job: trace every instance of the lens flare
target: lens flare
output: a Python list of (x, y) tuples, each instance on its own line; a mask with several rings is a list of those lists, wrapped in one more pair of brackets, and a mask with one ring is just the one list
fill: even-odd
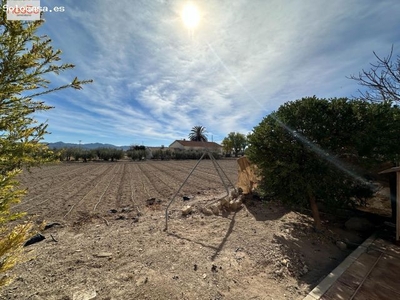
[[(352, 177), (363, 184), (373, 187), (370, 183), (360, 176), (355, 173), (349, 168), (342, 161), (331, 154), (328, 151), (321, 148), (317, 145), (310, 141), (304, 136), (294, 130), (277, 118), (273, 116), (277, 123), (288, 132), (302, 143), (305, 145), (309, 146), (312, 151), (340, 170)], [(230, 70), (222, 60), (211, 45), (212, 44), (207, 43), (209, 48), (219, 61), (223, 67), (231, 76), (235, 81), (243, 90), (253, 102), (257, 104), (261, 109), (265, 111), (264, 107), (250, 92), (239, 80)]]

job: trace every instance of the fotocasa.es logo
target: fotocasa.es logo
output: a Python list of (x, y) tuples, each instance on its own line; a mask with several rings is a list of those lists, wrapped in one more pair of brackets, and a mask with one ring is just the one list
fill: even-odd
[(8, 0), (5, 8), (7, 12), (7, 19), (10, 20), (31, 21), (40, 20), (41, 7), (40, 6), (40, 0)]

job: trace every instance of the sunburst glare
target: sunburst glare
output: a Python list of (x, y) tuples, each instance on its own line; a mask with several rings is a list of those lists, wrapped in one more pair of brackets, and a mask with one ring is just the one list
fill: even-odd
[(186, 27), (190, 30), (192, 30), (197, 27), (200, 21), (200, 13), (197, 7), (192, 3), (187, 3), (183, 9), (181, 15), (183, 21)]

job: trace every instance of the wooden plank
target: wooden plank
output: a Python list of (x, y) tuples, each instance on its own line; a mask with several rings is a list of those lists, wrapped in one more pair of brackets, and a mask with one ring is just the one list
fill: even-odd
[(396, 241), (399, 241), (400, 239), (400, 171), (397, 171), (397, 182), (396, 201)]
[(400, 167), (393, 167), (389, 169), (387, 169), (378, 173), (379, 174), (383, 174), (395, 172), (399, 172), (400, 171)]

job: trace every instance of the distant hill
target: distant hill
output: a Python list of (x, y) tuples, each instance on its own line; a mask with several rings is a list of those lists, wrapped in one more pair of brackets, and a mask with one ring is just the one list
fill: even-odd
[(52, 149), (72, 148), (77, 148), (79, 147), (83, 149), (87, 149), (108, 148), (113, 148), (127, 150), (131, 147), (129, 146), (116, 146), (111, 144), (95, 143), (82, 144), (70, 143), (65, 143), (60, 141), (60, 142), (51, 143), (47, 143), (49, 148)]

